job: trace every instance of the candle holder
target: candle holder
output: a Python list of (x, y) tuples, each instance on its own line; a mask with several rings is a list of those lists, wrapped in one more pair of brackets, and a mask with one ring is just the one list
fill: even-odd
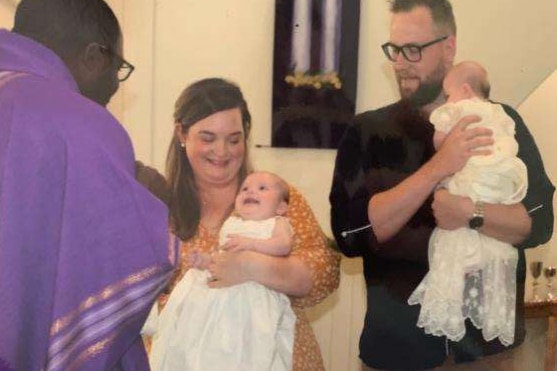
[(534, 261), (530, 263), (530, 271), (533, 278), (533, 282), (532, 284), (533, 288), (532, 293), (532, 301), (535, 302), (541, 302), (542, 300), (539, 294), (539, 282), (538, 280), (541, 275), (543, 268), (543, 262), (541, 261)]
[(556, 297), (553, 291), (553, 281), (555, 276), (557, 272), (557, 268), (553, 267), (554, 266), (549, 266), (544, 269), (544, 274), (547, 280), (547, 293), (546, 297), (547, 301), (555, 301)]

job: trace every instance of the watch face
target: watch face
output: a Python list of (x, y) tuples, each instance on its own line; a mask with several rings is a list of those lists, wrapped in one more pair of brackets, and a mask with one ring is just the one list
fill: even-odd
[(469, 227), (472, 229), (476, 230), (480, 228), (483, 224), (484, 220), (483, 217), (479, 216), (475, 216), (469, 220)]

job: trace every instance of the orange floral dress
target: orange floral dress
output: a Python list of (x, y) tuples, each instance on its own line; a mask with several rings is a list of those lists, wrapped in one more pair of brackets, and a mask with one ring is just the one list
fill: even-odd
[[(289, 209), (287, 214), (294, 231), (294, 241), (291, 256), (295, 256), (302, 260), (311, 271), (312, 283), (312, 288), (309, 294), (303, 297), (290, 297), (292, 308), (297, 318), (295, 330), (295, 335), (293, 355), (293, 371), (324, 371), (324, 367), (320, 349), (310, 324), (303, 309), (318, 304), (338, 287), (340, 270), (340, 255), (328, 247), (326, 238), (307, 202), (296, 188), (290, 187), (290, 194)], [(211, 252), (218, 243), (218, 236), (211, 233), (204, 227), (200, 225), (195, 236), (181, 245), (180, 251), (181, 257), (177, 275), (170, 285), (170, 291), (184, 275), (189, 268), (185, 260), (185, 254), (194, 247), (205, 252)], [(164, 305), (166, 297), (160, 303)]]

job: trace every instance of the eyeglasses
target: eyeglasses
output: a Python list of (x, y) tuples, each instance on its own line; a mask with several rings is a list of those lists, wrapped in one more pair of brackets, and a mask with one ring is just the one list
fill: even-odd
[(132, 64), (128, 62), (122, 57), (111, 49), (103, 45), (98, 45), (102, 50), (107, 53), (114, 57), (118, 63), (118, 78), (119, 82), (123, 82), (123, 81), (127, 80), (134, 70), (136, 68)]
[(389, 42), (382, 45), (381, 47), (386, 57), (391, 61), (395, 62), (398, 56), (401, 51), (403, 56), (408, 62), (419, 62), (422, 58), (422, 53), (423, 49), (440, 42), (450, 37), (447, 35), (423, 44), (419, 44), (411, 43), (400, 46), (394, 44)]

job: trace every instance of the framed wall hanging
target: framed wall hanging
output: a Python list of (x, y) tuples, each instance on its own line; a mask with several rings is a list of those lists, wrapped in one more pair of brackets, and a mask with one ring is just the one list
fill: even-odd
[(273, 77), (273, 88), (272, 147), (319, 148), (336, 148), (344, 130), (354, 115), (356, 93), (360, 0), (276, 0), (275, 19), (275, 35)]

